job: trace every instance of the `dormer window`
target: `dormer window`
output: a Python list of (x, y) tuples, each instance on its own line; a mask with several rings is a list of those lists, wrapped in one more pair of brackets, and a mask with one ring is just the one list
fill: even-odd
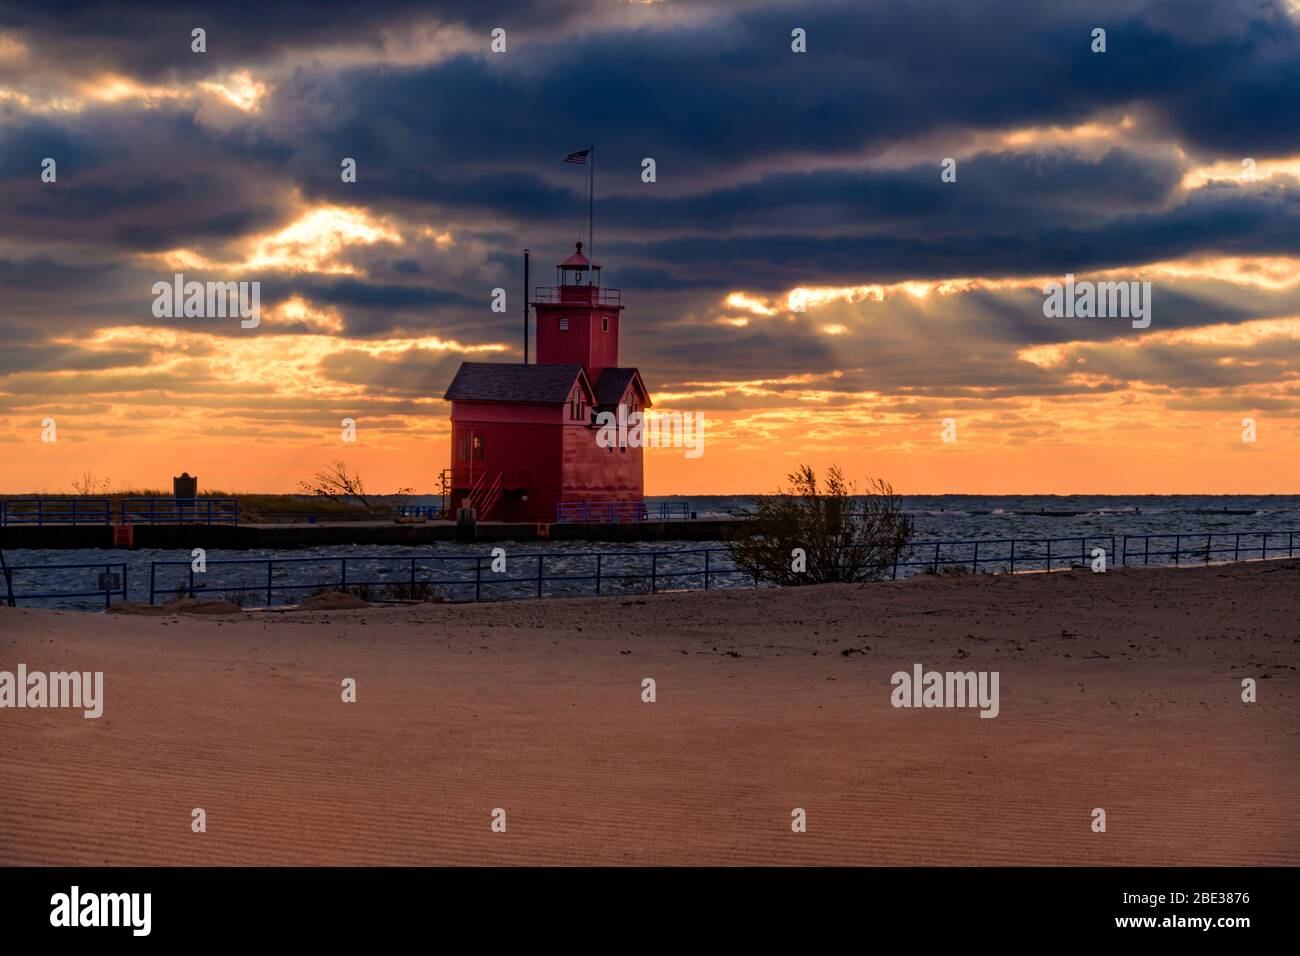
[(571, 395), (569, 406), (569, 416), (572, 421), (579, 421), (583, 420), (585, 410), (584, 405), (580, 391), (576, 390)]
[(569, 319), (566, 317), (561, 317), (559, 320), (559, 327), (560, 331), (569, 331)]

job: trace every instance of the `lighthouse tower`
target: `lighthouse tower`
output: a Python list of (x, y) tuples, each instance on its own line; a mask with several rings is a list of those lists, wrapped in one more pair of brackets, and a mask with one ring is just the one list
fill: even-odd
[(557, 266), (557, 286), (550, 289), (540, 289), (533, 304), (536, 314), (536, 343), (538, 364), (577, 364), (582, 366), (590, 382), (596, 383), (605, 369), (618, 367), (619, 320), (622, 309), (620, 289), (602, 289), (599, 283), (600, 267), (583, 254), (583, 243), (579, 241), (573, 254)]
[(482, 520), (555, 522), (560, 505), (615, 505), (590, 511), (626, 516), (639, 514), (643, 500), (643, 457), (641, 447), (599, 447), (594, 417), (603, 410), (626, 415), (651, 407), (650, 397), (637, 369), (619, 366), (619, 329), (622, 310), (621, 291), (600, 286), (600, 266), (587, 258), (579, 241), (573, 254), (557, 265), (557, 286), (537, 288), (532, 304), (536, 313), (536, 364), (463, 363), (443, 397), (452, 402), (452, 501), (457, 508), (468, 501)]

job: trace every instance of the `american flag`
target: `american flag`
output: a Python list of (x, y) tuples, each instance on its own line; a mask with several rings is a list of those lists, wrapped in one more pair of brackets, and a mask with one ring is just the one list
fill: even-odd
[(564, 162), (570, 164), (587, 165), (587, 157), (590, 151), (590, 148), (571, 153), (565, 158)]

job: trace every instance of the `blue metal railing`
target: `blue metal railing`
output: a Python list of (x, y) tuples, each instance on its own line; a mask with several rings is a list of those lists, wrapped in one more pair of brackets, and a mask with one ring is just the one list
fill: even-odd
[(206, 524), (229, 524), (238, 525), (239, 511), (238, 500), (233, 498), (127, 498), (121, 500), (119, 516), (121, 524)]
[[(226, 559), (208, 560), (201, 581), (189, 561), (153, 561), (150, 572), (150, 604), (156, 603), (157, 595), (191, 596), (214, 592), (242, 602), (254, 597), (262, 606), (273, 606), (276, 596), (347, 590), (376, 603), (399, 603), (436, 596), (448, 600), (483, 600), (492, 597), (547, 596), (547, 584), (587, 582), (596, 596), (609, 592), (610, 582), (622, 582), (625, 594), (627, 582), (644, 584), (652, 594), (665, 585), (684, 586), (696, 581), (706, 591), (727, 578), (751, 576), (733, 566), (728, 548), (700, 548), (674, 551), (582, 552), (537, 552), (508, 555), (502, 571), (493, 571), (496, 561), (492, 555), (413, 555)], [(205, 583), (207, 576), (226, 568), (251, 568), (253, 580), (245, 577), (220, 583)], [(547, 573), (547, 560), (586, 561), (587, 567), (580, 572)], [(309, 579), (291, 572), (313, 567), (328, 570)], [(165, 580), (168, 568), (185, 568), (185, 572)], [(622, 567), (609, 566), (621, 560)]]
[[(1154, 557), (1157, 565), (1172, 563), (1180, 566), (1185, 558), (1191, 561), (1199, 559), (1207, 565), (1211, 560), (1230, 561), (1266, 559), (1271, 555), (1295, 557), (1297, 532), (1296, 531), (1230, 532), (1130, 535), (1123, 537), (1122, 563), (1126, 566), (1141, 559), (1141, 565), (1149, 565)], [(1215, 559), (1215, 555), (1225, 556)]]
[(129, 498), (121, 499), (116, 507), (111, 499), (68, 497), (64, 498), (21, 498), (0, 500), (0, 526), (111, 525), (115, 519), (121, 524), (238, 524), (239, 509), (237, 498)]
[[(159, 595), (194, 595), (219, 593), (242, 604), (248, 598), (268, 607), (283, 599), (316, 591), (351, 590), (374, 602), (400, 602), (435, 597), (451, 600), (480, 600), (508, 597), (590, 594), (655, 592), (665, 587), (707, 589), (745, 585), (752, 576), (736, 568), (727, 547), (706, 547), (667, 551), (557, 551), (508, 554), (500, 571), (492, 554), (356, 555), (208, 560), (206, 573), (195, 573), (189, 560), (150, 562), (149, 600), (152, 605)], [(1096, 547), (1118, 566), (1158, 566), (1295, 557), (1300, 532), (1224, 532), (1054, 538), (920, 541), (906, 545), (892, 566), (892, 578), (902, 571), (938, 573), (949, 566), (973, 571), (1051, 571), (1074, 565), (1090, 566)], [(6, 602), (103, 596), (107, 607), (113, 597), (127, 598), (127, 566), (124, 562), (6, 566), (0, 553)], [(19, 574), (80, 570), (120, 571), (120, 580), (100, 579), (98, 588), (69, 584), (69, 590), (21, 591)], [(240, 568), (249, 569), (247, 575), (232, 576)]]
[(442, 518), (442, 511), (441, 506), (437, 505), (424, 506), (420, 505), (397, 505), (394, 513), (398, 517), (422, 517), (431, 520), (436, 520)]
[(44, 525), (107, 525), (112, 522), (113, 512), (112, 502), (108, 499), (74, 498), (21, 498), (0, 500), (0, 526)]
[[(13, 607), (23, 600), (55, 600), (102, 596), (105, 608), (109, 607), (114, 596), (126, 600), (128, 588), (128, 565), (124, 562), (98, 562), (92, 563), (29, 565), (4, 565), (3, 571), (7, 605)], [(89, 590), (89, 584), (76, 586), (77, 590), (50, 590), (23, 592), (13, 582), (24, 572), (40, 572), (42, 576), (51, 571), (73, 571), (95, 570), (98, 575), (95, 588)]]
[(897, 578), (899, 569), (921, 568), (935, 574), (945, 567), (968, 567), (973, 574), (983, 570), (1004, 570), (1010, 573), (1032, 570), (1051, 570), (1072, 565), (1076, 560), (1081, 564), (1091, 564), (1093, 549), (1102, 547), (1108, 562), (1116, 560), (1115, 536), (1085, 536), (1079, 537), (1036, 539), (997, 539), (950, 541), (925, 541), (908, 543), (893, 564), (892, 578)]
[(663, 502), (648, 504), (641, 502), (584, 501), (558, 503), (556, 507), (556, 523), (625, 523), (680, 520), (689, 520), (691, 516), (688, 502)]

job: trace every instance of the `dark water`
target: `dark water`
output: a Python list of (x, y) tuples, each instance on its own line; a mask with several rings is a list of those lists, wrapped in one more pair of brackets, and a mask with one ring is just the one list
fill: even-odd
[[(1248, 531), (1300, 530), (1300, 496), (1191, 496), (997, 496), (945, 495), (941, 496), (903, 496), (904, 510), (914, 518), (920, 537), (948, 539), (975, 539), (1190, 533), (1205, 531)], [(700, 516), (749, 514), (754, 509), (750, 497), (705, 497), (647, 498), (652, 502), (663, 500), (687, 501)]]
[[(917, 543), (904, 557), (898, 576), (920, 573), (937, 557), (942, 563), (988, 571), (1010, 570), (1011, 545), (996, 543), (1016, 538), (1017, 571), (1045, 568), (1048, 546), (1027, 541), (1052, 538), (1053, 568), (1090, 561), (1094, 547), (1104, 548), (1109, 563), (1123, 561), (1124, 536), (1181, 534), (1189, 537), (1128, 541), (1130, 562), (1171, 563), (1189, 563), (1286, 554), (1292, 531), (1300, 545), (1300, 496), (959, 496), (905, 497), (903, 506), (916, 522)], [(286, 604), (344, 579), (343, 556), (347, 555), (346, 582), (366, 588), (368, 598), (407, 597), (413, 569), (419, 597), (431, 593), (453, 600), (536, 597), (538, 562), (544, 572), (542, 596), (595, 595), (599, 572), (601, 594), (636, 594), (658, 589), (703, 587), (706, 557), (702, 549), (722, 547), (720, 542), (667, 542), (615, 544), (587, 542), (505, 543), (506, 571), (491, 571), (492, 545), (458, 545), (450, 542), (411, 548), (387, 546), (337, 546), (282, 552), (209, 550), (207, 573), (194, 576), (203, 598), (231, 600), (250, 608), (266, 605), (267, 565), (220, 562), (280, 558), (269, 570), (273, 604)], [(154, 568), (154, 598), (161, 603), (188, 589), (190, 554), (182, 550), (6, 551), (9, 565), (125, 563), (129, 598), (149, 601), (151, 562), (184, 562)], [(19, 594), (96, 590), (102, 566), (14, 571), (14, 588)], [(699, 517), (745, 515), (752, 511), (752, 499), (739, 497), (677, 496), (648, 501), (686, 501)], [(710, 588), (746, 586), (751, 582), (727, 571), (733, 567), (726, 552), (707, 555)], [(102, 596), (20, 602), (80, 610), (103, 609)], [(925, 545), (936, 541), (981, 543), (978, 554), (970, 544)], [(1205, 554), (1207, 533), (1213, 550)], [(483, 558), (476, 571), (474, 556)]]

